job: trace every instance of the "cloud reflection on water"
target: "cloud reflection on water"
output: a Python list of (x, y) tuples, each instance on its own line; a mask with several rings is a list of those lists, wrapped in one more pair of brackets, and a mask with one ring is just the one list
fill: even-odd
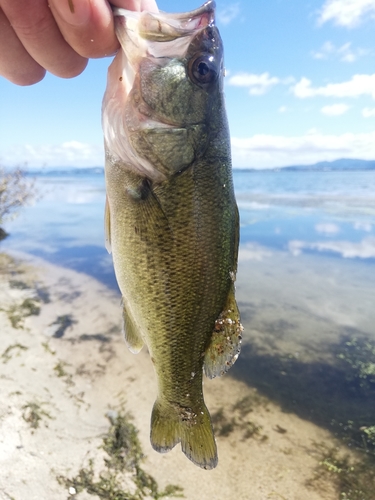
[(319, 233), (322, 233), (327, 235), (336, 234), (340, 232), (340, 228), (337, 224), (331, 223), (320, 223), (315, 225), (315, 231)]
[(339, 241), (309, 242), (297, 240), (290, 241), (288, 245), (289, 250), (295, 257), (301, 254), (303, 250), (313, 250), (321, 252), (332, 252), (340, 254), (344, 258), (359, 258), (364, 259), (375, 258), (375, 237), (370, 237), (364, 238), (358, 242), (344, 241), (346, 240)]
[(261, 261), (265, 258), (273, 256), (271, 252), (266, 248), (258, 244), (254, 243), (247, 243), (240, 246), (239, 253), (239, 261), (248, 261), (250, 260)]

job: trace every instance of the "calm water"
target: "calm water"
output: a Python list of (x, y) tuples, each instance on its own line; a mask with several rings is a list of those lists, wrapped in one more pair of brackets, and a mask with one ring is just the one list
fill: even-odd
[[(237, 293), (245, 330), (242, 354), (230, 372), (231, 376), (243, 380), (280, 404), (283, 409), (294, 412), (340, 434), (346, 421), (354, 421), (353, 439), (361, 440), (357, 430), (362, 426), (375, 425), (375, 376), (359, 377), (358, 367), (367, 355), (367, 362), (375, 363), (375, 350), (367, 349), (366, 345), (375, 346), (375, 171), (351, 172), (236, 172), (234, 178), (241, 219), (241, 241)], [(37, 182), (42, 198), (5, 227), (12, 235), (0, 244), (3, 250), (22, 250), (59, 264), (90, 274), (112, 287), (117, 287), (113, 272), (111, 258), (104, 249), (103, 216), (105, 195), (103, 174), (38, 175)], [(353, 341), (357, 343), (354, 349), (347, 344)]]
[[(333, 259), (353, 259), (371, 265), (375, 256), (375, 171), (345, 172), (304, 172), (258, 171), (246, 172), (234, 171), (234, 178), (236, 193), (241, 216), (241, 243), (244, 248), (250, 247), (266, 250), (277, 250), (295, 256), (305, 253), (329, 256)], [(6, 226), (12, 236), (2, 243), (3, 248), (21, 249), (47, 259), (92, 274), (114, 287), (114, 281), (109, 258), (103, 246), (103, 211), (105, 196), (104, 180), (102, 173), (75, 174), (37, 176), (37, 184), (41, 196), (39, 201), (23, 212), (21, 216)]]
[(255, 172), (244, 174), (235, 174), (237, 195), (241, 214), (242, 226), (242, 242), (256, 242), (271, 248), (275, 248), (296, 254), (301, 252), (326, 253), (333, 257), (358, 258), (369, 260), (375, 258), (375, 172)]

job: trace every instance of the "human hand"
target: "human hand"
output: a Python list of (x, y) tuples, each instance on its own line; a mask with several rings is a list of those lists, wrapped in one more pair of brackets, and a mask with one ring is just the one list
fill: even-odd
[[(85, 69), (89, 58), (98, 58), (111, 55), (120, 47), (115, 35), (112, 12), (108, 0), (0, 0), (0, 74), (17, 85), (32, 85), (42, 80), (47, 70), (58, 77), (69, 78), (77, 76)], [(155, 0), (110, 0), (113, 5), (135, 11), (147, 10), (152, 11), (158, 10)]]

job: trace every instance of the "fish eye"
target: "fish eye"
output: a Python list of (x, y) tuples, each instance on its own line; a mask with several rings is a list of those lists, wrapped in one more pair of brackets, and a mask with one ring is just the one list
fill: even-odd
[(217, 67), (214, 56), (206, 54), (207, 55), (198, 55), (198, 57), (192, 59), (189, 63), (189, 74), (193, 82), (199, 85), (209, 84), (216, 80), (218, 74)]

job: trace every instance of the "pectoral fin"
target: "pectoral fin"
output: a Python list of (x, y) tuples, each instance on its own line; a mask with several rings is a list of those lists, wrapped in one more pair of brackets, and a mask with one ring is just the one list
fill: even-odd
[(127, 311), (123, 305), (123, 321), (125, 340), (128, 347), (130, 351), (134, 353), (138, 353), (142, 349), (144, 342), (139, 332), (139, 330), (135, 324), (131, 316)]
[(243, 327), (240, 322), (240, 316), (234, 294), (234, 284), (232, 284), (224, 309), (215, 323), (215, 328), (209, 346), (206, 351), (204, 359), (204, 370), (207, 377), (212, 378), (222, 375), (228, 371), (237, 359), (240, 352)]
[(111, 254), (111, 245), (110, 224), (110, 211), (109, 206), (108, 197), (106, 197), (105, 208), (105, 215), (104, 219), (105, 227), (105, 246), (109, 254), (110, 252)]

